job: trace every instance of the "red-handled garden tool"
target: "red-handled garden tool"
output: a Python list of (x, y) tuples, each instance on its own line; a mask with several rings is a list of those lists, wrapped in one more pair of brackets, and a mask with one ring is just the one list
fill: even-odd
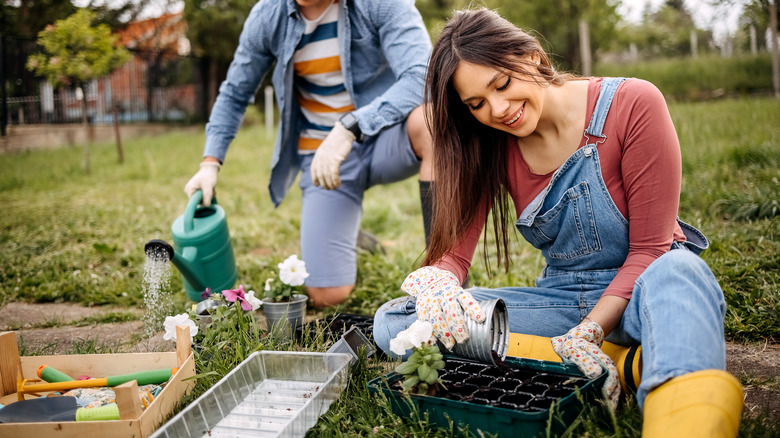
[[(135, 380), (139, 386), (150, 384), (160, 384), (169, 380), (178, 370), (178, 368), (166, 368), (162, 369), (137, 372), (123, 375), (108, 377), (74, 381), (61, 381), (50, 383), (35, 383), (43, 381), (40, 379), (19, 379), (17, 383), (17, 393), (20, 400), (24, 400), (24, 394), (33, 394), (52, 391), (65, 391), (78, 388), (99, 387), (114, 387)], [(42, 367), (39, 371), (41, 376), (46, 367)]]

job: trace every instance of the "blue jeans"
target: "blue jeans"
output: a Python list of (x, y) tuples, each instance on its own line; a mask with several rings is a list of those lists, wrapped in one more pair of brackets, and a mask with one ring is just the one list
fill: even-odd
[[(722, 292), (714, 276), (704, 261), (692, 252), (680, 245), (653, 262), (637, 280), (632, 297), (619, 325), (606, 339), (611, 342), (623, 345), (642, 345), (643, 363), (642, 380), (637, 393), (638, 402), (641, 407), (648, 393), (667, 380), (684, 374), (707, 369), (725, 369), (725, 345), (723, 323), (726, 305)], [(595, 284), (591, 289), (579, 290), (533, 287), (515, 287), (494, 289), (472, 288), (468, 291), (478, 300), (501, 298), (507, 303), (511, 332), (549, 337), (561, 335), (579, 323), (595, 305), (606, 286)], [(385, 304), (376, 311), (374, 322), (374, 340), (381, 349), (390, 355), (389, 340), (416, 320), (414, 298), (401, 297)]]

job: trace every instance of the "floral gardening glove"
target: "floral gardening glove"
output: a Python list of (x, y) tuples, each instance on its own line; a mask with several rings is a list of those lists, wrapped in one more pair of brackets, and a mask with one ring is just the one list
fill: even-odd
[(467, 316), (478, 323), (485, 323), (485, 314), (471, 294), (460, 287), (460, 283), (456, 276), (448, 271), (434, 267), (426, 266), (409, 274), (402, 285), (402, 290), (408, 294), (416, 298), (416, 311), (419, 320), (430, 322), (433, 327), (433, 335), (441, 341), (447, 349), (452, 349), (456, 342), (461, 343), (467, 340), (469, 336), (465, 318)]
[(614, 411), (617, 405), (620, 394), (620, 386), (616, 367), (613, 361), (600, 348), (604, 338), (604, 332), (597, 322), (586, 320), (570, 330), (565, 335), (551, 338), (552, 346), (555, 352), (562, 358), (564, 362), (576, 365), (588, 378), (593, 379), (598, 377), (604, 372), (609, 373), (602, 389), (605, 396), (609, 401)]

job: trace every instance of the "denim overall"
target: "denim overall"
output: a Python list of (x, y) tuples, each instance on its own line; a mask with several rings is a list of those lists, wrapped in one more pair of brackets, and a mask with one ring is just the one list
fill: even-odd
[[(585, 134), (588, 144), (575, 151), (554, 174), (549, 184), (518, 217), (516, 227), (528, 242), (542, 251), (547, 264), (534, 287), (510, 287), (494, 289), (473, 288), (468, 291), (478, 300), (501, 298), (507, 303), (511, 332), (550, 337), (562, 335), (575, 326), (591, 311), (626, 259), (629, 247), (628, 223), (612, 200), (602, 176), (598, 156), (598, 144), (604, 142), (602, 131), (615, 91), (625, 78), (604, 78), (599, 97)], [(688, 241), (673, 244), (671, 250), (654, 261), (638, 278), (631, 298), (619, 325), (606, 339), (621, 345), (643, 345), (642, 381), (636, 394), (641, 407), (648, 392), (670, 378), (705, 369), (725, 369), (725, 343), (723, 329), (725, 303), (722, 292), (713, 274), (697, 254), (709, 245), (699, 230), (679, 221)], [(377, 311), (374, 322), (374, 338), (380, 348), (388, 352), (389, 340), (415, 320), (414, 301), (403, 297), (385, 304)]]

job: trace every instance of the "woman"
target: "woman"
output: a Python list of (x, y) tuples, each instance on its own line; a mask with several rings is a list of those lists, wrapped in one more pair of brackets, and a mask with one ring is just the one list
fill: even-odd
[[(468, 338), (465, 317), (481, 322), (485, 316), (476, 301), (501, 298), (507, 303), (511, 332), (551, 337), (554, 350), (566, 362), (576, 364), (589, 378), (608, 372), (604, 392), (614, 407), (620, 391), (613, 362), (599, 349), (604, 339), (623, 345), (642, 345), (644, 365), (636, 399), (644, 410), (644, 436), (736, 436), (742, 404), (742, 389), (736, 378), (725, 372), (724, 297), (715, 277), (698, 255), (709, 243), (699, 231), (677, 219), (681, 180), (680, 146), (663, 97), (651, 83), (635, 79), (609, 78), (579, 78), (555, 72), (539, 42), (490, 10), (459, 11), (444, 28), (433, 50), (426, 80), (429, 124), (434, 138), (435, 212), (431, 239), (423, 266), (408, 276), (401, 288), (410, 295), (385, 304), (375, 313), (374, 336), (378, 345), (389, 354), (389, 340), (417, 319), (431, 321), (435, 335), (447, 349)], [(509, 269), (508, 242), (510, 199), (516, 211), (518, 232), (544, 255), (547, 265), (533, 287), (473, 288), (466, 292), (461, 287), (491, 211), (498, 263)]]

